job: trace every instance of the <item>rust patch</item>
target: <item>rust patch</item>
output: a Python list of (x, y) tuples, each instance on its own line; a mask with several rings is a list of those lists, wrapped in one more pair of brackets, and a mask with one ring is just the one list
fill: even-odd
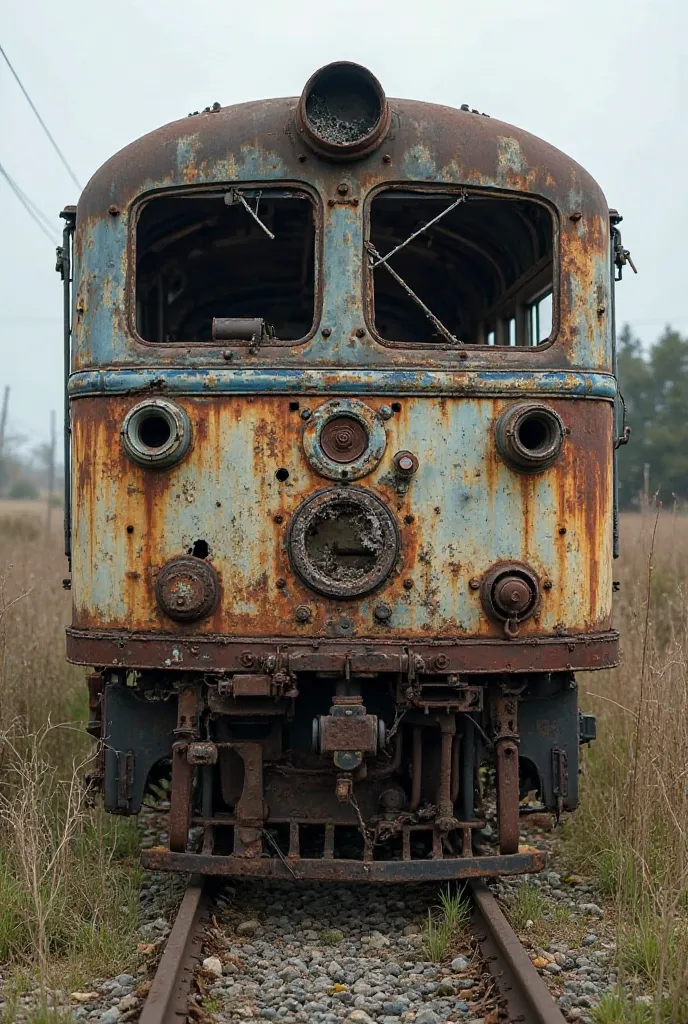
[[(488, 437), (476, 471), (461, 471), (461, 457), (449, 455), (448, 468), (429, 466), (434, 425), (427, 437), (420, 429), (436, 406), (434, 398), (404, 398), (386, 421), (387, 447), (380, 464), (358, 483), (388, 505), (400, 536), (400, 554), (377, 599), (408, 611), (382, 625), (364, 603), (318, 597), (291, 568), (288, 550), (289, 528), (296, 508), (327, 482), (308, 465), (302, 445), (303, 420), (287, 396), (178, 397), (192, 424), (192, 447), (180, 463), (166, 470), (143, 469), (127, 459), (120, 442), (120, 427), (136, 396), (84, 397), (73, 401), (75, 486), (75, 626), (176, 632), (181, 628), (160, 612), (154, 591), (157, 571), (171, 559), (193, 553), (196, 540), (208, 543), (208, 561), (218, 574), (221, 598), (215, 610), (195, 626), (201, 633), (235, 635), (327, 636), (328, 622), (345, 614), (352, 621), (351, 635), (465, 638), (466, 632), (454, 619), (439, 613), (443, 588), (466, 588), (469, 579), (483, 574), (494, 561), (495, 550), (472, 550), (470, 535), (450, 533), (444, 496), (456, 477), (464, 482), (467, 499), (479, 489), (494, 537), (500, 536), (495, 505), (498, 497), (521, 546), (514, 556), (531, 566), (542, 582), (552, 580), (535, 617), (523, 623), (523, 634), (539, 636), (545, 621), (560, 623), (570, 632), (609, 628), (611, 593), (607, 538), (611, 536), (611, 407), (603, 401), (557, 400), (550, 402), (570, 431), (558, 461), (540, 473), (521, 473), (506, 466)], [(393, 452), (421, 446), (419, 472), (405, 482), (393, 471)], [(474, 398), (455, 398), (442, 402), (442, 424), (454, 432)], [(500, 628), (481, 615), (473, 635), (497, 636)], [(434, 498), (425, 491), (424, 469), (439, 470)], [(483, 400), (495, 421), (507, 404), (504, 400)], [(516, 484), (515, 501), (505, 505), (501, 489)], [(376, 397), (369, 402), (376, 410), (397, 400)], [(466, 442), (457, 432), (457, 454)], [(435, 544), (444, 537), (441, 558)]]

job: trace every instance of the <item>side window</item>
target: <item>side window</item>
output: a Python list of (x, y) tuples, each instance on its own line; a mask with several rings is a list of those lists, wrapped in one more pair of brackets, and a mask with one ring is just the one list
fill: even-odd
[(545, 294), (532, 301), (529, 307), (529, 317), (527, 326), (528, 332), (528, 344), (535, 346), (547, 340), (551, 334), (553, 322), (552, 291), (548, 290)]
[(236, 338), (242, 338), (241, 323), (261, 323), (270, 339), (292, 343), (309, 335), (314, 322), (315, 247), (316, 234), (313, 202), (309, 194), (302, 190), (229, 188), (211, 195), (196, 191), (152, 198), (143, 205), (136, 227), (136, 332), (146, 341), (157, 343), (212, 342), (214, 319), (238, 324)]
[(373, 197), (369, 209), (370, 227), (368, 249), (372, 286), (372, 310), (375, 329), (382, 340), (391, 344), (448, 346), (458, 342), (482, 346), (531, 347), (546, 343), (552, 332), (554, 273), (554, 220), (547, 206), (535, 200), (473, 193), (466, 190), (445, 193), (387, 189)]

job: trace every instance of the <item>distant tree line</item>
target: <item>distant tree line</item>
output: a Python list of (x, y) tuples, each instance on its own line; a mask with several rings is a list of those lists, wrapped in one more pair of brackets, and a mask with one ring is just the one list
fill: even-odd
[(626, 324), (618, 337), (618, 373), (620, 390), (625, 402), (627, 423), (631, 428), (630, 442), (619, 449), (619, 495), (621, 507), (631, 508), (640, 505), (645, 497), (658, 494), (666, 509), (677, 501), (682, 504), (688, 501), (688, 340), (668, 325), (658, 340), (647, 349)]

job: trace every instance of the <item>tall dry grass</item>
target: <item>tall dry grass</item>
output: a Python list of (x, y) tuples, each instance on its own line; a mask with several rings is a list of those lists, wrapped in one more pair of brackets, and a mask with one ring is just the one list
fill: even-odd
[[(686, 1024), (688, 1016), (688, 694), (688, 517), (657, 509), (646, 514), (622, 516), (622, 554), (616, 573), (622, 587), (615, 600), (615, 618), (622, 635), (622, 664), (617, 670), (580, 677), (581, 704), (598, 717), (598, 738), (587, 754), (580, 809), (566, 827), (567, 849), (574, 866), (593, 876), (617, 909), (618, 957), (622, 980), (630, 991), (650, 992), (657, 1001), (642, 1020)], [(605, 1021), (636, 1021), (638, 1010), (620, 998), (616, 1003), (618, 1014), (598, 1018)]]
[(82, 780), (94, 749), (84, 729), (88, 709), (84, 673), (65, 662), (64, 629), (69, 613), (69, 597), (60, 586), (66, 567), (57, 530), (47, 536), (40, 522), (30, 516), (0, 518), (0, 976), (6, 980), (1, 1021), (15, 1020), (15, 997), (27, 989), (36, 992), (33, 1021), (61, 1021), (60, 1010), (51, 1007), (50, 993), (56, 986), (72, 988), (130, 967), (135, 962), (138, 897), (137, 834), (131, 823), (109, 818), (88, 804)]

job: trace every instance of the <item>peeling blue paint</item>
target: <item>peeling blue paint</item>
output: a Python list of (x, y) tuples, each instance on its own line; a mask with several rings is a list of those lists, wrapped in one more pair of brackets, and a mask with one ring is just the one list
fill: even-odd
[(319, 369), (296, 370), (292, 369), (188, 369), (173, 367), (78, 372), (70, 377), (70, 394), (73, 398), (97, 394), (134, 394), (159, 390), (179, 394), (247, 394), (256, 393), (319, 394), (407, 394), (517, 396), (553, 396), (613, 400), (617, 392), (615, 377), (609, 374), (566, 371), (467, 371), (452, 373), (431, 370)]

